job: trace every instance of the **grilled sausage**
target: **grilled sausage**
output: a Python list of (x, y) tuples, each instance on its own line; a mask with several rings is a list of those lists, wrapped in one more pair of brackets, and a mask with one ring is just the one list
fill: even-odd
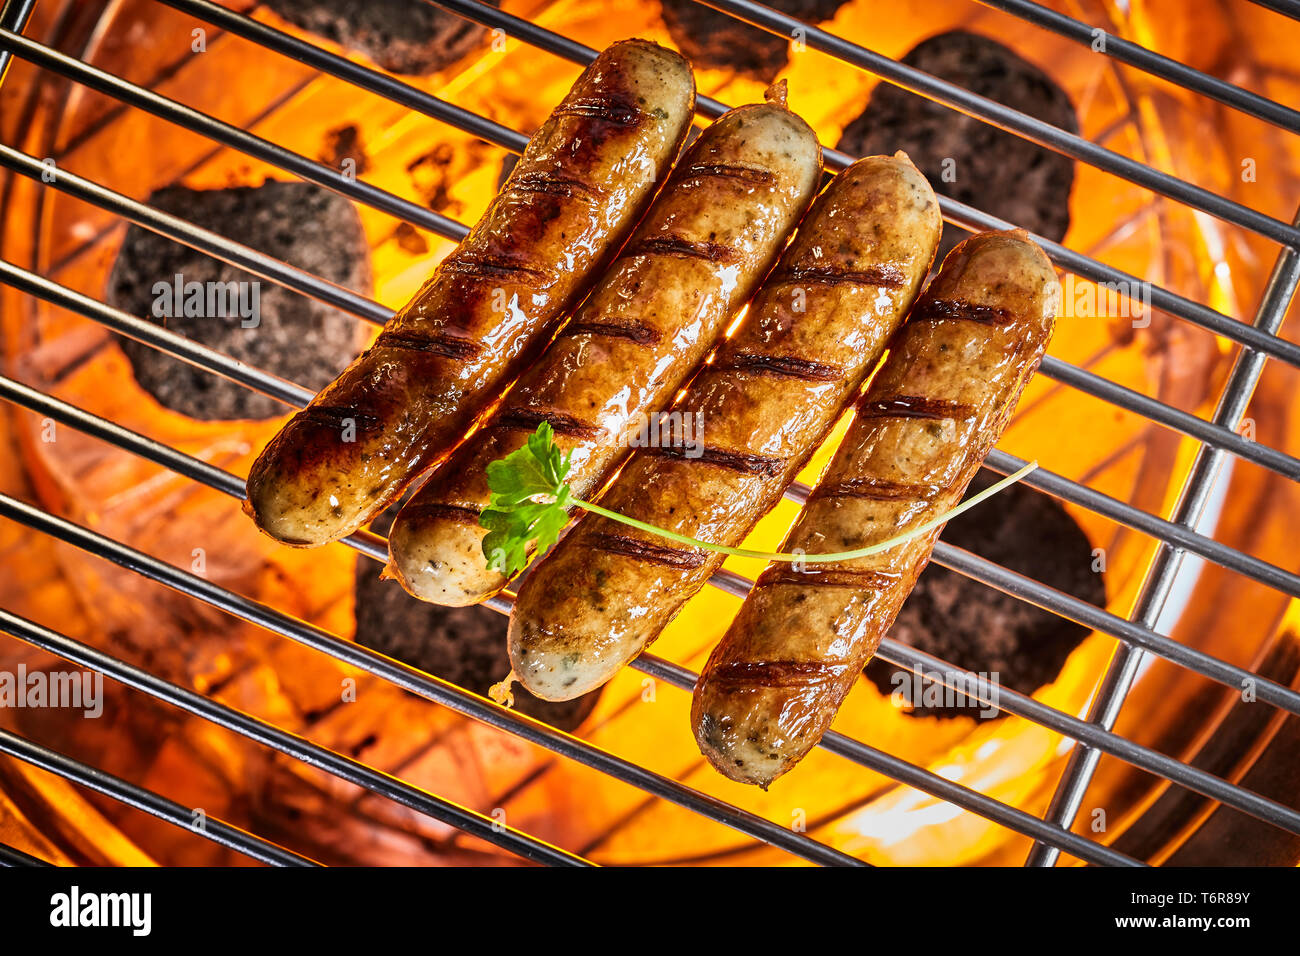
[[(956, 505), (1008, 421), (1023, 389), (1040, 362), (1053, 329), (1059, 287), (1047, 257), (1023, 232), (983, 234), (957, 245), (899, 333), (891, 340), (889, 356), (858, 406), (857, 417), (781, 550), (830, 553), (867, 547), (927, 521)], [(708, 662), (693, 694), (692, 723), (701, 751), (726, 777), (766, 787), (818, 743), (925, 567), (939, 533), (938, 529), (877, 555), (834, 564), (769, 564)]]
[(438, 267), (413, 300), (390, 321), (373, 345), (287, 424), (260, 454), (249, 475), (247, 509), (262, 530), (288, 545), (315, 546), (348, 535), (392, 501), (409, 481), (452, 449), (499, 392), (532, 359), (639, 220), (683, 142), (693, 114), (694, 84), (689, 65), (677, 54), (644, 40), (617, 42), (598, 56), (531, 140), (504, 187), (469, 235)]
[(628, 245), (544, 355), (511, 389), (503, 407), (441, 466), (399, 514), (390, 533), (390, 572), (415, 596), (439, 604), (461, 606), (485, 600), (505, 586), (507, 579), (485, 562), (479, 516), (490, 501), (486, 465), (522, 446), (541, 420), (551, 423), (561, 449), (572, 453), (571, 488), (581, 498), (594, 491), (638, 440), (651, 437), (653, 414), (668, 405), (684, 380), (713, 346), (728, 319), (752, 295), (815, 194), (821, 167), (820, 146), (810, 126), (779, 104), (763, 104), (733, 109), (705, 130), (680, 161)]
[[(679, 533), (721, 544), (736, 545), (772, 506), (821, 441), (875, 362), (912, 302), (931, 263), (942, 226), (938, 204), (926, 180), (904, 157), (874, 157), (862, 160), (835, 178), (813, 207), (792, 244), (752, 304), (747, 322), (697, 377), (675, 409), (698, 417), (702, 448), (661, 447), (637, 451), (600, 503), (621, 513)], [(602, 684), (653, 640), (723, 560), (717, 553), (674, 546), (662, 538), (593, 515), (585, 518), (523, 582), (508, 636), (514, 673), (532, 693), (550, 699), (568, 699)]]

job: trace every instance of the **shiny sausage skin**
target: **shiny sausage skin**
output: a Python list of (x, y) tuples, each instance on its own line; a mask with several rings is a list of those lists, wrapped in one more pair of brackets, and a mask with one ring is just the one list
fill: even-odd
[(678, 54), (641, 39), (616, 43), (596, 58), (530, 142), (502, 190), (464, 241), (439, 265), (417, 295), (387, 325), (373, 345), (280, 431), (256, 460), (249, 476), (247, 509), (264, 532), (290, 545), (317, 546), (354, 532), (399, 495), (406, 484), (448, 452), (536, 353), (636, 225), (683, 143), (693, 115), (694, 81), (688, 64)]
[[(985, 234), (966, 240), (952, 251), (905, 326), (891, 341), (889, 356), (859, 404), (856, 419), (781, 550), (830, 553), (866, 547), (917, 526), (956, 505), (1005, 426), (1025, 386), (1038, 367), (1053, 330), (1059, 287), (1048, 257), (1022, 232)], [(788, 770), (821, 739), (928, 562), (939, 528), (878, 555), (835, 564), (771, 564), (762, 574), (702, 673), (693, 697), (692, 722), (701, 751), (719, 771), (732, 779), (765, 787)]]
[[(748, 320), (693, 382), (675, 409), (699, 416), (703, 448), (697, 458), (680, 448), (644, 449), (635, 454), (600, 503), (618, 512), (675, 532), (724, 545), (737, 545), (769, 509), (828, 433), (847, 401), (856, 393), (916, 295), (933, 258), (942, 226), (937, 201), (925, 178), (903, 157), (870, 157), (837, 176), (813, 206), (800, 231), (751, 306)], [(721, 555), (689, 547), (589, 514), (524, 581), (511, 620), (509, 643), (514, 673), (533, 694), (550, 699), (569, 699), (602, 684), (652, 641), (721, 563)]]
[(734, 109), (707, 128), (678, 164), (625, 249), (540, 360), (517, 382), (496, 414), (446, 461), (401, 511), (390, 533), (390, 571), (412, 595), (439, 604), (460, 606), (482, 602), (505, 586), (507, 578), (486, 565), (479, 516), (488, 503), (487, 465), (522, 446), (541, 420), (551, 423), (561, 449), (572, 453), (571, 488), (581, 498), (595, 491), (624, 457), (651, 414), (669, 405), (681, 384), (710, 351), (729, 319), (752, 295), (816, 193), (821, 167), (820, 147), (809, 125), (780, 105), (764, 104)]

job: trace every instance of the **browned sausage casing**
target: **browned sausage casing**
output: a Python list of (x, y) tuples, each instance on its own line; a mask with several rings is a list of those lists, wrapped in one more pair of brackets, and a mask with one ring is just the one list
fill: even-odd
[(820, 148), (812, 128), (781, 105), (763, 104), (734, 109), (705, 130), (680, 161), (632, 239), (546, 353), (511, 389), (502, 408), (442, 465), (398, 515), (389, 536), (391, 573), (415, 596), (439, 604), (461, 606), (483, 601), (503, 588), (507, 579), (485, 562), (479, 516), (490, 500), (485, 473), (489, 463), (519, 448), (542, 420), (552, 424), (559, 447), (573, 454), (568, 483), (579, 498), (594, 492), (651, 423), (647, 415), (667, 406), (683, 381), (712, 347), (730, 317), (752, 295), (815, 194), (821, 169)]
[(596, 58), (530, 142), (502, 190), (464, 241), (441, 263), (414, 299), (389, 322), (374, 344), (281, 430), (258, 457), (249, 475), (247, 508), (263, 531), (288, 544), (312, 547), (348, 535), (392, 501), (408, 482), (450, 450), (536, 352), (634, 227), (680, 148), (693, 116), (694, 82), (688, 63), (677, 54), (640, 39), (615, 43)]
[[(695, 380), (673, 410), (695, 415), (703, 447), (642, 449), (633, 456), (600, 503), (616, 511), (666, 529), (719, 544), (737, 545), (780, 496), (858, 389), (913, 300), (933, 258), (942, 225), (937, 202), (925, 178), (902, 156), (865, 158), (837, 176), (813, 206), (796, 238), (751, 306), (747, 321)], [(510, 653), (515, 674), (532, 693), (548, 699), (569, 699), (602, 684), (654, 639), (722, 561), (716, 553), (676, 546), (664, 539), (593, 515), (586, 517), (524, 581), (510, 623)]]
[[(956, 246), (890, 346), (889, 356), (859, 404), (857, 417), (781, 550), (812, 554), (857, 550), (904, 532), (955, 506), (1009, 419), (1023, 389), (1039, 365), (1053, 330), (1059, 288), (1050, 262), (1024, 232), (983, 234)], [(875, 556), (835, 564), (769, 564), (708, 662), (693, 694), (692, 723), (701, 750), (718, 770), (734, 780), (766, 786), (804, 756), (820, 740), (928, 562), (940, 528)]]

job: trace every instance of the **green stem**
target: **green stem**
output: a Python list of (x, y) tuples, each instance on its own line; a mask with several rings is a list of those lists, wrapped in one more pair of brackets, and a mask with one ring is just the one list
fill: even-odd
[(572, 499), (575, 506), (615, 521), (679, 543), (723, 554), (771, 561), (817, 563), (839, 562), (879, 554), (931, 531), (1022, 479), (1039, 466), (1036, 460), (1032, 462), (937, 517), (894, 537), (863, 548), (838, 553), (806, 554), (768, 552), (724, 546), (669, 531), (579, 499)]

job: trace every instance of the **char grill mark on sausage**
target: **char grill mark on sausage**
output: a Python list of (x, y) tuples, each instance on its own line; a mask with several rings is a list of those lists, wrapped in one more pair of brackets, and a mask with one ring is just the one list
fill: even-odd
[(794, 266), (783, 271), (778, 278), (780, 282), (790, 284), (799, 283), (825, 285), (854, 284), (895, 289), (901, 288), (909, 281), (906, 272), (896, 265), (885, 264), (858, 270), (850, 270), (827, 266), (806, 267)]
[(529, 408), (511, 407), (503, 410), (489, 427), (533, 432), (543, 422), (549, 423), (555, 433), (588, 441), (597, 439), (603, 433), (601, 428), (570, 415), (555, 411), (546, 412)]
[(660, 341), (661, 335), (658, 330), (642, 322), (634, 320), (612, 318), (607, 320), (572, 322), (568, 324), (560, 334), (564, 336), (573, 336), (585, 334), (601, 337), (622, 338), (643, 346), (654, 346)]
[(756, 455), (706, 447), (691, 449), (673, 446), (643, 448), (646, 454), (701, 462), (745, 474), (764, 477), (776, 477), (782, 475), (787, 463), (785, 457)]
[(723, 664), (716, 668), (711, 676), (721, 686), (728, 689), (736, 687), (804, 688), (817, 686), (839, 678), (848, 665), (811, 661), (806, 662), (773, 660), (769, 661), (740, 661)]
[(677, 236), (663, 236), (643, 239), (627, 252), (626, 256), (638, 256), (659, 255), (699, 259), (710, 262), (728, 262), (735, 258), (734, 250), (724, 245), (712, 242), (700, 242)]
[(875, 590), (882, 590), (898, 583), (901, 575), (872, 569), (811, 569), (798, 571), (789, 563), (774, 566), (762, 575), (757, 583), (756, 588), (780, 585), (833, 587)]
[(458, 361), (466, 361), (478, 357), (482, 351), (482, 344), (435, 331), (427, 332), (394, 329), (382, 332), (375, 342), (376, 347), (435, 353), (444, 357)]
[(584, 99), (577, 98), (556, 108), (552, 115), (572, 116), (588, 119), (602, 120), (622, 127), (635, 128), (644, 121), (646, 114), (628, 102), (607, 98)]
[(758, 185), (770, 185), (776, 178), (770, 170), (733, 163), (717, 163), (715, 164), (694, 164), (684, 170), (681, 174), (683, 178), (715, 177), (734, 178)]
[(989, 325), (1011, 325), (1017, 317), (1008, 309), (974, 304), (965, 301), (938, 299), (928, 299), (911, 315), (911, 321), (933, 321), (954, 320), (969, 321)]
[(809, 500), (844, 498), (856, 498), (885, 501), (908, 500), (928, 500), (944, 490), (942, 487), (920, 483), (908, 483), (868, 477), (860, 477), (819, 487), (813, 493)]
[(767, 374), (809, 381), (832, 382), (840, 381), (844, 375), (844, 370), (838, 366), (822, 363), (793, 356), (777, 356), (742, 351), (734, 353), (725, 363), (715, 366), (718, 370), (750, 372), (757, 374)]
[(969, 404), (947, 400), (927, 398), (923, 396), (898, 395), (875, 400), (862, 400), (858, 406), (858, 414), (862, 419), (885, 418), (907, 418), (937, 420), (948, 419), (961, 420), (973, 417), (977, 410)]
[(425, 518), (444, 518), (467, 524), (478, 524), (481, 511), (475, 507), (429, 502), (421, 503), (417, 502), (410, 505), (414, 517)]
[(590, 199), (594, 201), (602, 198), (601, 192), (590, 185), (576, 179), (538, 172), (524, 174), (511, 181), (510, 186), (514, 192), (522, 194), (533, 194), (542, 193), (571, 199), (581, 197)]
[(440, 266), (442, 270), (473, 278), (511, 280), (519, 281), (526, 277), (530, 277), (540, 282), (545, 282), (550, 278), (545, 271), (500, 258), (467, 254), (454, 254), (441, 262)]
[(348, 423), (352, 423), (359, 432), (377, 426), (381, 423), (380, 418), (347, 406), (309, 405), (299, 413), (305, 418), (330, 427), (341, 428)]
[(701, 568), (707, 561), (707, 554), (702, 551), (695, 551), (670, 547), (651, 543), (620, 534), (599, 533), (592, 536), (589, 544), (595, 549), (639, 560), (676, 568), (691, 570)]

